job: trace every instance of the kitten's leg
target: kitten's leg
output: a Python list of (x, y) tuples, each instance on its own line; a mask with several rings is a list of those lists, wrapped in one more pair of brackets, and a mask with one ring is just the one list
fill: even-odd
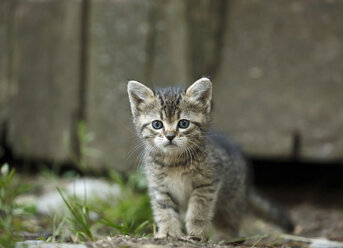
[[(214, 237), (214, 239), (219, 239), (217, 238), (228, 240), (238, 237), (243, 215), (245, 212), (244, 194), (238, 194), (238, 196), (234, 196), (226, 192), (226, 194), (220, 194), (219, 193), (214, 216), (212, 222), (216, 229), (217, 237)], [(230, 197), (226, 196), (230, 195)]]
[(182, 237), (181, 224), (178, 218), (179, 216), (179, 210), (177, 205), (175, 201), (169, 192), (158, 189), (150, 189), (151, 202), (154, 214), (154, 218), (158, 228), (158, 232), (156, 236), (157, 238), (174, 237)]
[(189, 236), (191, 237), (206, 238), (211, 225), (211, 221), (214, 214), (214, 206), (216, 198), (216, 185), (212, 184), (203, 184), (205, 185), (200, 185), (196, 187), (193, 191), (190, 199), (188, 205), (186, 216), (186, 228)]

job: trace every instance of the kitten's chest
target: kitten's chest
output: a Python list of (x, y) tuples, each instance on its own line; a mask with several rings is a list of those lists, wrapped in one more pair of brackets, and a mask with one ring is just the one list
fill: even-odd
[(186, 210), (188, 202), (192, 192), (193, 188), (193, 184), (190, 175), (180, 170), (171, 170), (169, 171), (168, 171), (167, 175), (164, 180), (164, 184), (168, 189), (168, 190), (173, 197), (177, 202), (182, 210)]

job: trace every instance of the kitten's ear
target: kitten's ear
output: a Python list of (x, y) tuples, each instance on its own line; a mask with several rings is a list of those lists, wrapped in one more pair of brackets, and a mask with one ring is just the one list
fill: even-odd
[(199, 103), (203, 104), (210, 108), (207, 109), (210, 110), (212, 97), (212, 85), (211, 81), (207, 78), (203, 77), (191, 85), (186, 91), (186, 96), (188, 96), (190, 100)]
[(128, 91), (129, 99), (131, 107), (131, 110), (134, 117), (138, 115), (139, 112), (142, 108), (145, 105), (153, 99), (154, 95), (153, 91), (144, 85), (136, 81), (130, 81), (129, 80), (127, 89)]

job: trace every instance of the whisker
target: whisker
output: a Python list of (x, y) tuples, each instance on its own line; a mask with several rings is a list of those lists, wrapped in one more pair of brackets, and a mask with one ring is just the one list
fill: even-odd
[(195, 146), (197, 148), (201, 151), (207, 154), (207, 152), (204, 147), (203, 147), (196, 143), (191, 140), (188, 140), (188, 142)]
[(143, 146), (145, 145), (143, 144), (145, 143), (141, 142), (140, 143), (134, 146), (127, 154), (126, 156), (125, 154), (125, 160), (127, 161), (137, 150)]

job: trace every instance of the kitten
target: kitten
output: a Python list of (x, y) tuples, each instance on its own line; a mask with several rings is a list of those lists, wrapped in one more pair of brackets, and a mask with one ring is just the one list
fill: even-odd
[(169, 88), (152, 90), (140, 83), (131, 80), (128, 84), (128, 92), (134, 124), (137, 132), (144, 145), (144, 170), (148, 181), (150, 198), (155, 220), (158, 230), (156, 237), (179, 237), (183, 236), (180, 219), (183, 213), (188, 237), (206, 238), (212, 225), (217, 229), (217, 233), (221, 233), (227, 237), (234, 237), (238, 235), (242, 217), (248, 209), (278, 224), (289, 231), (293, 229), (293, 225), (286, 214), (257, 195), (249, 184), (247, 164), (240, 152), (225, 137), (208, 133), (212, 103), (212, 82), (206, 78), (201, 78), (185, 90), (180, 88)]

